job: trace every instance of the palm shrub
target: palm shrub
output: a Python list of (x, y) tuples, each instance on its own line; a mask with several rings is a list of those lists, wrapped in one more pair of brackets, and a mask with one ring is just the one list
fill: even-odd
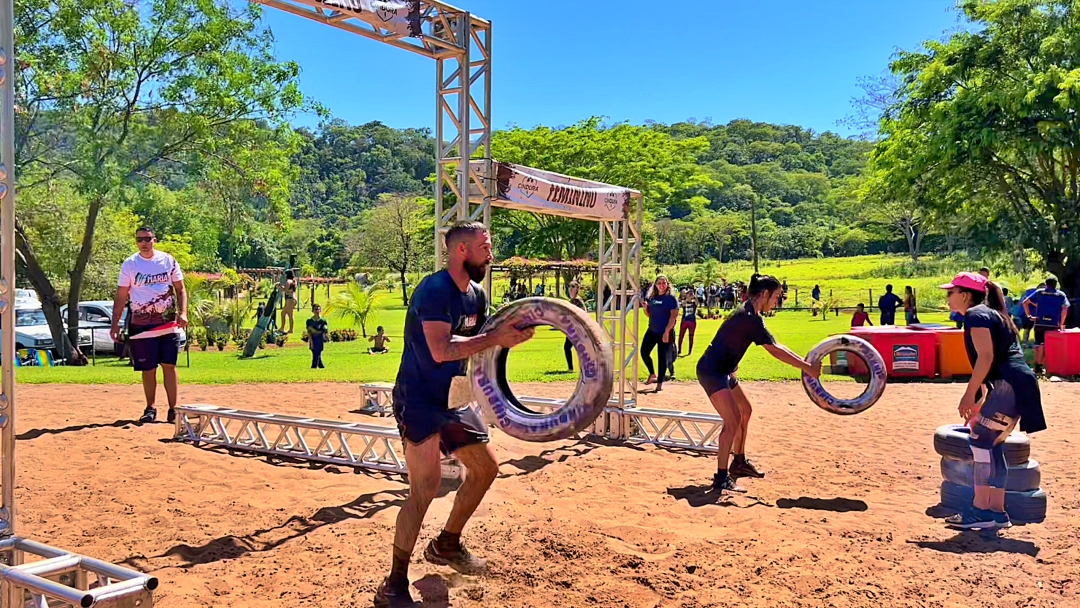
[(328, 315), (347, 322), (350, 326), (360, 326), (363, 337), (367, 338), (366, 329), (366, 323), (378, 297), (377, 289), (382, 285), (377, 283), (365, 287), (354, 281), (350, 281), (344, 290), (338, 293), (330, 302), (326, 308)]

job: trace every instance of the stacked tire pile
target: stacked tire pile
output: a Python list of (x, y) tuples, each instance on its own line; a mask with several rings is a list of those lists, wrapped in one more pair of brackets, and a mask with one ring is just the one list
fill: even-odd
[[(1047, 506), (1046, 495), (1040, 487), (1041, 475), (1038, 461), (1030, 459), (1030, 440), (1024, 435), (1013, 433), (1006, 439), (1004, 452), (1008, 467), (1005, 506), (1011, 520), (1018, 523), (1031, 523), (1044, 521)], [(970, 429), (963, 425), (951, 424), (939, 427), (935, 433), (934, 442), (935, 451), (942, 456), (940, 466), (943, 479), (940, 496), (941, 506), (959, 512), (972, 506), (974, 495), (973, 457), (968, 441)]]

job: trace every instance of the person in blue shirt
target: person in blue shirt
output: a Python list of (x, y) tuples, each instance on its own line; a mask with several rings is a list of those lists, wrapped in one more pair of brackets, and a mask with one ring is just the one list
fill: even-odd
[(487, 427), (472, 408), (454, 409), (468, 400), (460, 398), (469, 393), (465, 377), (467, 359), (472, 355), (496, 346), (510, 349), (533, 337), (533, 328), (518, 329), (508, 323), (489, 333), (481, 332), (488, 310), (487, 297), (477, 282), (482, 281), (492, 260), (490, 233), (480, 222), (456, 223), (446, 234), (447, 268), (426, 277), (414, 290), (405, 320), (403, 353), (393, 393), (393, 411), (402, 439), (409, 480), (409, 495), (397, 515), (391, 572), (379, 587), (373, 603), (379, 608), (396, 608), (415, 605), (409, 591), (408, 567), (427, 509), (441, 487), (441, 455), (454, 455), (467, 470), (442, 533), (427, 545), (423, 557), (430, 563), (449, 566), (459, 572), (475, 574), (484, 570), (487, 562), (472, 555), (460, 542), (460, 534), (498, 473), (498, 463), (488, 441)]
[(879, 298), (878, 305), (880, 312), (879, 326), (895, 325), (895, 313), (898, 307), (903, 306), (903, 300), (893, 292), (893, 285), (886, 285), (886, 293)]
[[(671, 292), (670, 283), (664, 275), (659, 275), (647, 295), (644, 310), (649, 320), (648, 327), (641, 344), (641, 356), (649, 373), (646, 384), (656, 383), (656, 392), (661, 391), (668, 372), (668, 363), (673, 345), (673, 329), (678, 316), (679, 304)], [(657, 377), (652, 357), (653, 349), (657, 350), (659, 377)]]
[(1044, 345), (1046, 331), (1064, 330), (1070, 304), (1068, 297), (1064, 293), (1057, 289), (1057, 278), (1050, 277), (1044, 283), (1045, 287), (1036, 291), (1024, 299), (1022, 304), (1026, 318), (1033, 324), (1035, 337), (1035, 372), (1040, 373), (1045, 363), (1045, 352)]
[(994, 529), (1011, 527), (1005, 508), (1006, 485), (1008, 470), (1004, 454), (1004, 441), (1018, 423), (1021, 432), (1032, 433), (1047, 429), (1036, 375), (1027, 365), (1017, 339), (1017, 330), (1005, 306), (1004, 297), (999, 287), (980, 274), (966, 272), (958, 274), (950, 283), (940, 286), (948, 292), (947, 300), (950, 310), (963, 314), (965, 349), (973, 370), (957, 411), (970, 429), (969, 444), (973, 457), (974, 506), (945, 520), (948, 525), (965, 529)]

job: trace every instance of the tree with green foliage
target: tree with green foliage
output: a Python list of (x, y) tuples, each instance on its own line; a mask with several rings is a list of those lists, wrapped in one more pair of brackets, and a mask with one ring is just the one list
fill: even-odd
[[(69, 335), (74, 344), (78, 326), (77, 310), (101, 212), (121, 199), (125, 187), (148, 179), (157, 170), (210, 156), (226, 166), (243, 133), (237, 126), (256, 119), (277, 125), (302, 104), (295, 64), (274, 61), (270, 33), (259, 27), (260, 10), (257, 6), (190, 0), (153, 0), (145, 4), (116, 0), (17, 0), (15, 9), (16, 67), (14, 75), (17, 112), (15, 171), (22, 194), (58, 178), (69, 179), (87, 204), (80, 246), (68, 273)], [(63, 331), (58, 292), (37, 258), (51, 243), (36, 241), (20, 215), (16, 228), (16, 243), (28, 277), (39, 294), (56, 343)], [(248, 174), (246, 178), (253, 183), (266, 178)], [(281, 184), (270, 176), (271, 188)]]
[(391, 270), (399, 276), (402, 289), (402, 300), (404, 307), (409, 305), (407, 274), (423, 267), (433, 256), (434, 234), (429, 223), (424, 221), (424, 215), (429, 213), (429, 205), (421, 199), (409, 196), (384, 194), (380, 196), (377, 206), (365, 212), (362, 217), (359, 228), (348, 237), (347, 245), (351, 253), (355, 254), (363, 265)]
[(894, 193), (915, 189), (931, 204), (954, 214), (973, 209), (979, 213), (982, 227), (991, 226), (1001, 237), (998, 248), (1032, 247), (1042, 255), (1047, 271), (1057, 275), (1070, 295), (1080, 295), (1080, 76), (1080, 3), (1073, 0), (963, 0), (958, 6), (971, 26), (943, 41), (927, 41), (921, 50), (901, 53), (891, 67), (902, 83), (897, 103), (884, 117), (881, 128), (883, 139), (874, 152), (876, 164), (886, 173), (886, 184)]

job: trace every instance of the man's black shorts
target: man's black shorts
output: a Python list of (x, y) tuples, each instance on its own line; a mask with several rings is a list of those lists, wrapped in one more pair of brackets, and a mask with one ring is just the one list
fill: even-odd
[(1053, 331), (1057, 329), (1043, 326), (1035, 326), (1034, 329), (1034, 343), (1037, 345), (1043, 345), (1045, 342), (1045, 333), (1049, 331)]
[(160, 336), (145, 338), (128, 339), (131, 357), (135, 371), (153, 371), (160, 365), (176, 365), (180, 348), (180, 338), (177, 332)]
[(401, 404), (395, 401), (393, 409), (399, 432), (403, 439), (414, 444), (418, 444), (436, 434), (440, 435), (440, 448), (443, 454), (448, 456), (466, 446), (490, 442), (487, 427), (472, 408), (452, 409)]

